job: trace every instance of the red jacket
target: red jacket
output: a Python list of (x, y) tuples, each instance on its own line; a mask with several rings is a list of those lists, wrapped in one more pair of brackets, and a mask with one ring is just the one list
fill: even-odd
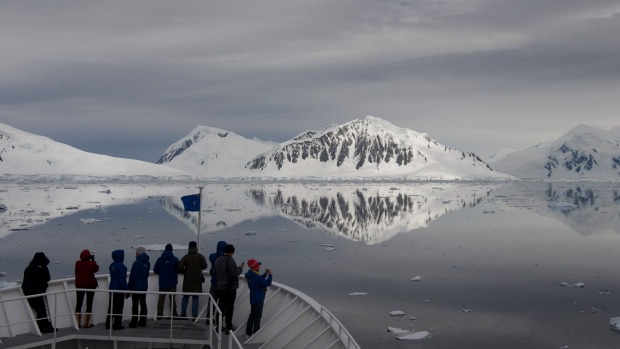
[(91, 256), (90, 252), (88, 250), (84, 250), (80, 255), (81, 260), (76, 262), (75, 267), (75, 288), (96, 288), (98, 284), (95, 277), (95, 273), (99, 271), (99, 267), (94, 260), (90, 260)]

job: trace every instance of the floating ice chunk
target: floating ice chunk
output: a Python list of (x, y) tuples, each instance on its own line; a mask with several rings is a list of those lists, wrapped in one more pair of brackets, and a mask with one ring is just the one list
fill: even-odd
[(573, 284), (572, 287), (577, 287), (584, 288), (585, 286), (585, 284), (583, 282), (580, 282)]
[(132, 237), (135, 239), (141, 239), (145, 237), (142, 235), (136, 235)]
[(421, 281), (421, 276), (416, 276), (412, 278), (411, 277), (411, 281)]
[(615, 318), (610, 318), (610, 328), (612, 331), (620, 333), (620, 317), (613, 317)]
[(400, 336), (395, 337), (400, 340), (416, 340), (423, 339), (430, 335), (428, 331), (419, 331), (417, 332), (413, 332)]
[(248, 231), (246, 232), (245, 233), (246, 236), (251, 236), (256, 235), (256, 231)]
[(85, 224), (93, 224), (97, 222), (101, 222), (102, 220), (97, 219), (93, 218), (83, 218), (79, 219), (79, 221)]
[(318, 246), (330, 247), (334, 247), (334, 245), (330, 244), (323, 243)]
[(561, 346), (557, 348), (559, 349), (569, 349), (569, 346), (565, 345), (566, 346)]
[(365, 292), (364, 292), (353, 292), (348, 295), (350, 296), (364, 296), (369, 294)]
[(405, 314), (404, 312), (399, 310), (394, 310), (396, 311), (391, 311), (389, 314), (392, 316), (404, 316)]
[(18, 286), (18, 283), (14, 282), (12, 282), (0, 281), (0, 288), (5, 288), (14, 287)]
[(408, 330), (404, 330), (399, 328), (392, 327), (388, 327), (388, 332), (391, 332), (397, 334), (402, 334), (409, 333), (412, 331)]
[(471, 309), (462, 309), (462, 312), (467, 313), (471, 312)]
[(327, 247), (323, 250), (326, 251), (332, 251), (336, 249), (335, 247)]

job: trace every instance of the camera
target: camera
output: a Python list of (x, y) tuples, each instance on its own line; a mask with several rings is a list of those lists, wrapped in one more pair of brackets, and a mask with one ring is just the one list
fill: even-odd
[(89, 259), (92, 261), (96, 260), (95, 259), (95, 255), (91, 255)]

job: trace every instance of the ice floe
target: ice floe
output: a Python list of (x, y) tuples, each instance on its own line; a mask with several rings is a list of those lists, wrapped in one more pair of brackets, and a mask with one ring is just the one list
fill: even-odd
[(0, 288), (6, 288), (18, 286), (18, 283), (14, 282), (12, 282), (0, 281)]
[(420, 276), (416, 276), (412, 278), (411, 277), (411, 281), (417, 281), (415, 282), (420, 281), (421, 281), (422, 277)]
[(365, 292), (364, 292), (353, 292), (348, 295), (350, 296), (364, 296), (369, 294)]
[(391, 332), (397, 334), (402, 334), (409, 333), (412, 331), (408, 330), (404, 330), (399, 328), (392, 327), (388, 327), (388, 332)]
[(396, 311), (391, 311), (389, 314), (392, 316), (404, 316), (405, 314), (404, 312), (399, 310), (394, 310)]
[(581, 282), (576, 283), (572, 284), (568, 284), (567, 282), (561, 282), (560, 285), (566, 287), (572, 287), (583, 288), (585, 287), (585, 283)]
[(417, 332), (410, 332), (409, 334), (405, 334), (400, 336), (395, 337), (400, 340), (418, 340), (423, 339), (429, 336), (431, 334), (427, 331), (419, 331)]
[(102, 220), (94, 218), (82, 218), (78, 220), (85, 224), (93, 224), (97, 222), (101, 222)]

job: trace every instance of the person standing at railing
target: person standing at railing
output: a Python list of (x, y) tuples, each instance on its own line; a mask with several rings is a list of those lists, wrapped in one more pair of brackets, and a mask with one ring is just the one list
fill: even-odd
[[(217, 287), (217, 282), (215, 274), (215, 263), (218, 257), (224, 256), (224, 250), (227, 244), (227, 241), (219, 241), (216, 246), (216, 252), (209, 254), (209, 262), (211, 266), (210, 271), (211, 280), (209, 293), (216, 303), (218, 302)], [(206, 323), (209, 324), (210, 319), (207, 317)], [(208, 313), (207, 316), (211, 316)]]
[(236, 293), (239, 286), (238, 277), (241, 275), (244, 265), (243, 261), (238, 267), (233, 257), (235, 250), (234, 246), (231, 244), (227, 244), (224, 250), (224, 256), (219, 257), (216, 261), (215, 267), (215, 271), (217, 283), (218, 295), (218, 305), (222, 312), (225, 319), (225, 333), (229, 334), (230, 331), (235, 331), (232, 322), (234, 308), (234, 304), (236, 297)]
[[(79, 261), (76, 261), (75, 268), (75, 287), (79, 289), (97, 289), (98, 284), (94, 274), (99, 271), (99, 267), (95, 260), (95, 256), (91, 254), (89, 250), (86, 249), (81, 252)], [(89, 291), (77, 290), (77, 298), (75, 312), (76, 319), (79, 327), (89, 328), (93, 327), (92, 321), (92, 308), (95, 291)], [(82, 325), (82, 315), (81, 311), (84, 298), (86, 294), (86, 312), (84, 315), (84, 322)]]
[(272, 273), (270, 269), (266, 269), (265, 273), (262, 276), (259, 272), (261, 263), (254, 259), (250, 259), (247, 264), (250, 270), (245, 275), (250, 292), (250, 299), (251, 311), (248, 318), (246, 328), (246, 338), (250, 337), (259, 330), (263, 311), (264, 302), (268, 286), (272, 285)]
[[(109, 290), (128, 290), (128, 285), (126, 280), (127, 276), (127, 268), (124, 264), (124, 250), (114, 250), (111, 255), (114, 262), (109, 267), (110, 279)], [(108, 330), (111, 324), (113, 330), (121, 330), (125, 328), (122, 325), (122, 317), (124, 305), (124, 299), (129, 297), (130, 293), (116, 292), (111, 292), (109, 299), (108, 313), (105, 326)]]
[[(46, 293), (50, 276), (48, 265), (50, 261), (43, 252), (36, 252), (34, 255), (32, 260), (24, 271), (24, 278), (21, 286), (23, 291), (26, 296)], [(56, 329), (52, 325), (48, 317), (44, 296), (43, 296), (29, 298), (27, 299), (29, 304), (36, 314), (38, 327), (42, 333), (53, 333)]]
[[(150, 268), (149, 256), (146, 254), (146, 250), (144, 246), (140, 246), (136, 248), (136, 259), (133, 264), (130, 273), (128, 285), (129, 290), (134, 291), (147, 291), (148, 287), (148, 279)], [(142, 327), (146, 326), (147, 306), (145, 293), (132, 293), (132, 318), (128, 327), (135, 328), (138, 326)]]
[[(202, 270), (205, 270), (208, 266), (206, 259), (202, 254), (198, 252), (197, 243), (194, 241), (190, 241), (188, 249), (188, 253), (180, 259), (177, 270), (184, 275), (182, 292), (202, 293), (202, 284), (205, 280), (202, 274)], [(199, 296), (195, 295), (192, 295), (192, 316), (194, 319), (198, 317)], [(187, 317), (187, 307), (189, 300), (189, 295), (182, 295), (181, 315), (182, 319)]]
[[(159, 292), (176, 292), (178, 283), (178, 271), (177, 269), (179, 260), (173, 253), (173, 247), (169, 242), (165, 247), (164, 251), (158, 259), (157, 259), (153, 269), (154, 273), (159, 275)], [(163, 318), (163, 313), (166, 294), (160, 294), (158, 298), (157, 309), (157, 319)], [(174, 294), (170, 294), (169, 299), (172, 311), (170, 316), (178, 317), (176, 301)]]

